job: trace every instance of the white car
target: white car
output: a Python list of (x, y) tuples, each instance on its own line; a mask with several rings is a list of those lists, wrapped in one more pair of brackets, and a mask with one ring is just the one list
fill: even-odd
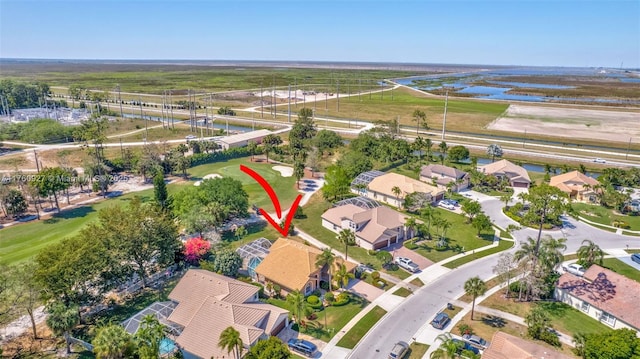
[(452, 204), (448, 202), (443, 201), (439, 201), (438, 203), (438, 207), (439, 206), (446, 209), (451, 210), (455, 210), (455, 205)]
[(606, 160), (599, 158), (597, 158), (593, 160), (593, 162), (598, 163), (606, 163)]
[(185, 137), (187, 140), (195, 139), (198, 137), (194, 135), (189, 135)]
[(585, 272), (585, 268), (580, 265), (576, 263), (572, 263), (567, 266), (562, 266), (565, 271), (578, 276), (583, 276)]
[(396, 264), (402, 268), (410, 272), (414, 273), (420, 270), (419, 266), (410, 259), (405, 257), (397, 257), (395, 260)]

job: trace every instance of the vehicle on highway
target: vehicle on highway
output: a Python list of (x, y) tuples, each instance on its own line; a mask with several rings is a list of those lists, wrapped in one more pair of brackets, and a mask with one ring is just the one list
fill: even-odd
[(308, 341), (301, 339), (297, 339), (293, 338), (288, 341), (288, 347), (292, 350), (303, 354), (309, 356), (313, 355), (317, 349), (316, 345)]
[(409, 345), (405, 342), (401, 341), (397, 341), (399, 342), (395, 343), (391, 351), (388, 356), (389, 359), (394, 359), (403, 358), (406, 354), (409, 348)]
[(443, 312), (441, 312), (436, 315), (436, 317), (432, 320), (431, 324), (434, 328), (439, 329), (443, 329), (450, 321), (449, 315)]
[(398, 257), (395, 259), (395, 263), (400, 267), (412, 273), (414, 273), (420, 270), (419, 266), (410, 259), (405, 257)]
[(585, 268), (580, 265), (576, 263), (573, 263), (562, 267), (564, 271), (571, 273), (578, 276), (583, 276), (585, 272)]
[(598, 163), (606, 163), (606, 160), (599, 158), (595, 158), (593, 161), (593, 162)]
[(188, 140), (195, 139), (198, 137), (194, 135), (187, 135), (185, 138)]
[(439, 206), (446, 209), (451, 210), (455, 210), (455, 206), (454, 205), (444, 201), (439, 201), (438, 203), (438, 207)]
[(467, 350), (472, 352), (475, 354), (479, 354), (480, 350), (469, 343), (458, 339), (452, 339), (452, 340), (456, 345), (459, 348), (458, 353), (459, 355), (461, 351)]
[(487, 347), (488, 343), (482, 338), (476, 335), (465, 334), (463, 337), (467, 342), (478, 347), (480, 347), (483, 349)]
[(640, 253), (635, 253), (631, 255), (631, 259), (632, 261), (637, 263), (640, 264)]

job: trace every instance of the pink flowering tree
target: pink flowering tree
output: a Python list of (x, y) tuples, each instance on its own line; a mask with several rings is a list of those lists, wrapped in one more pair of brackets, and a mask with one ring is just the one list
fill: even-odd
[(185, 260), (190, 263), (197, 263), (202, 257), (206, 255), (210, 248), (210, 243), (200, 237), (190, 238), (185, 244), (184, 252)]

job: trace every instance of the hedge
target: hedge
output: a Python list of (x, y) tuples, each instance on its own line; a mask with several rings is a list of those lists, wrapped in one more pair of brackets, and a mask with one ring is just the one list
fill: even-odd
[(331, 305), (336, 306), (341, 306), (345, 305), (350, 302), (350, 297), (349, 295), (345, 293), (342, 293), (337, 296), (335, 302)]
[(190, 156), (191, 164), (191, 168), (199, 165), (232, 159), (243, 157), (251, 155), (247, 147), (240, 147), (238, 148), (231, 148), (227, 150), (221, 151), (217, 151), (209, 153), (201, 153)]

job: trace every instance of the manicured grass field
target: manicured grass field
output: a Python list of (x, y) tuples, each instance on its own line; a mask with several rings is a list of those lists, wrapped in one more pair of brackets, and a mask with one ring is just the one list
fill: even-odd
[(403, 287), (402, 287), (398, 289), (392, 294), (403, 297), (407, 297), (413, 293), (409, 290)]
[(501, 240), (497, 247), (492, 248), (474, 253), (458, 259), (452, 261), (448, 263), (444, 264), (445, 267), (453, 269), (463, 265), (474, 260), (493, 254), (497, 253), (510, 248), (515, 244), (511, 241)]
[(585, 218), (594, 222), (611, 226), (614, 220), (620, 220), (625, 222), (630, 226), (629, 230), (640, 231), (640, 216), (619, 215), (614, 213), (612, 209), (609, 209), (602, 206), (582, 203), (573, 203), (572, 206), (577, 213), (584, 218)]
[[(335, 307), (333, 306), (326, 307), (322, 312), (315, 312), (317, 319), (313, 320), (304, 320), (308, 324), (307, 328), (301, 330), (301, 332), (327, 342), (338, 332), (358, 313), (369, 303), (365, 300), (355, 295), (351, 295), (351, 300), (347, 305)], [(275, 299), (271, 298), (266, 301), (274, 305), (291, 311), (290, 306), (284, 299)], [(324, 327), (325, 319), (326, 314), (326, 320), (327, 328)]]
[[(35, 222), (16, 225), (0, 230), (0, 264), (13, 264), (29, 259), (49, 245), (58, 241), (65, 237), (77, 235), (84, 226), (97, 218), (98, 211), (109, 206), (124, 204), (135, 196), (139, 196), (144, 200), (151, 200), (153, 196), (153, 189), (131, 193), (117, 198), (104, 200), (100, 202), (56, 214), (51, 219)], [(273, 211), (273, 207), (268, 196), (252, 178), (240, 171), (239, 166), (243, 164), (255, 170), (271, 183), (280, 200), (283, 209), (288, 208), (297, 194), (294, 177), (281, 177), (280, 173), (271, 169), (272, 165), (256, 163), (251, 163), (248, 158), (237, 159), (198, 166), (189, 170), (191, 182), (176, 184), (169, 184), (167, 187), (170, 194), (176, 192), (207, 174), (216, 173), (242, 181), (245, 189), (249, 195), (249, 204), (255, 203), (268, 211)], [(264, 234), (253, 231), (245, 240), (259, 237)], [(276, 235), (275, 229), (271, 233)]]
[(386, 311), (378, 306), (374, 308), (366, 314), (358, 321), (354, 327), (353, 327), (338, 341), (337, 346), (344, 347), (344, 348), (353, 349), (356, 345), (362, 338), (386, 313)]
[(416, 342), (412, 342), (410, 345), (410, 353), (408, 359), (422, 359), (425, 354), (429, 348), (430, 346), (426, 344)]
[(619, 274), (629, 278), (638, 282), (640, 282), (640, 271), (633, 267), (623, 262), (616, 258), (607, 258), (603, 260), (603, 266)]

